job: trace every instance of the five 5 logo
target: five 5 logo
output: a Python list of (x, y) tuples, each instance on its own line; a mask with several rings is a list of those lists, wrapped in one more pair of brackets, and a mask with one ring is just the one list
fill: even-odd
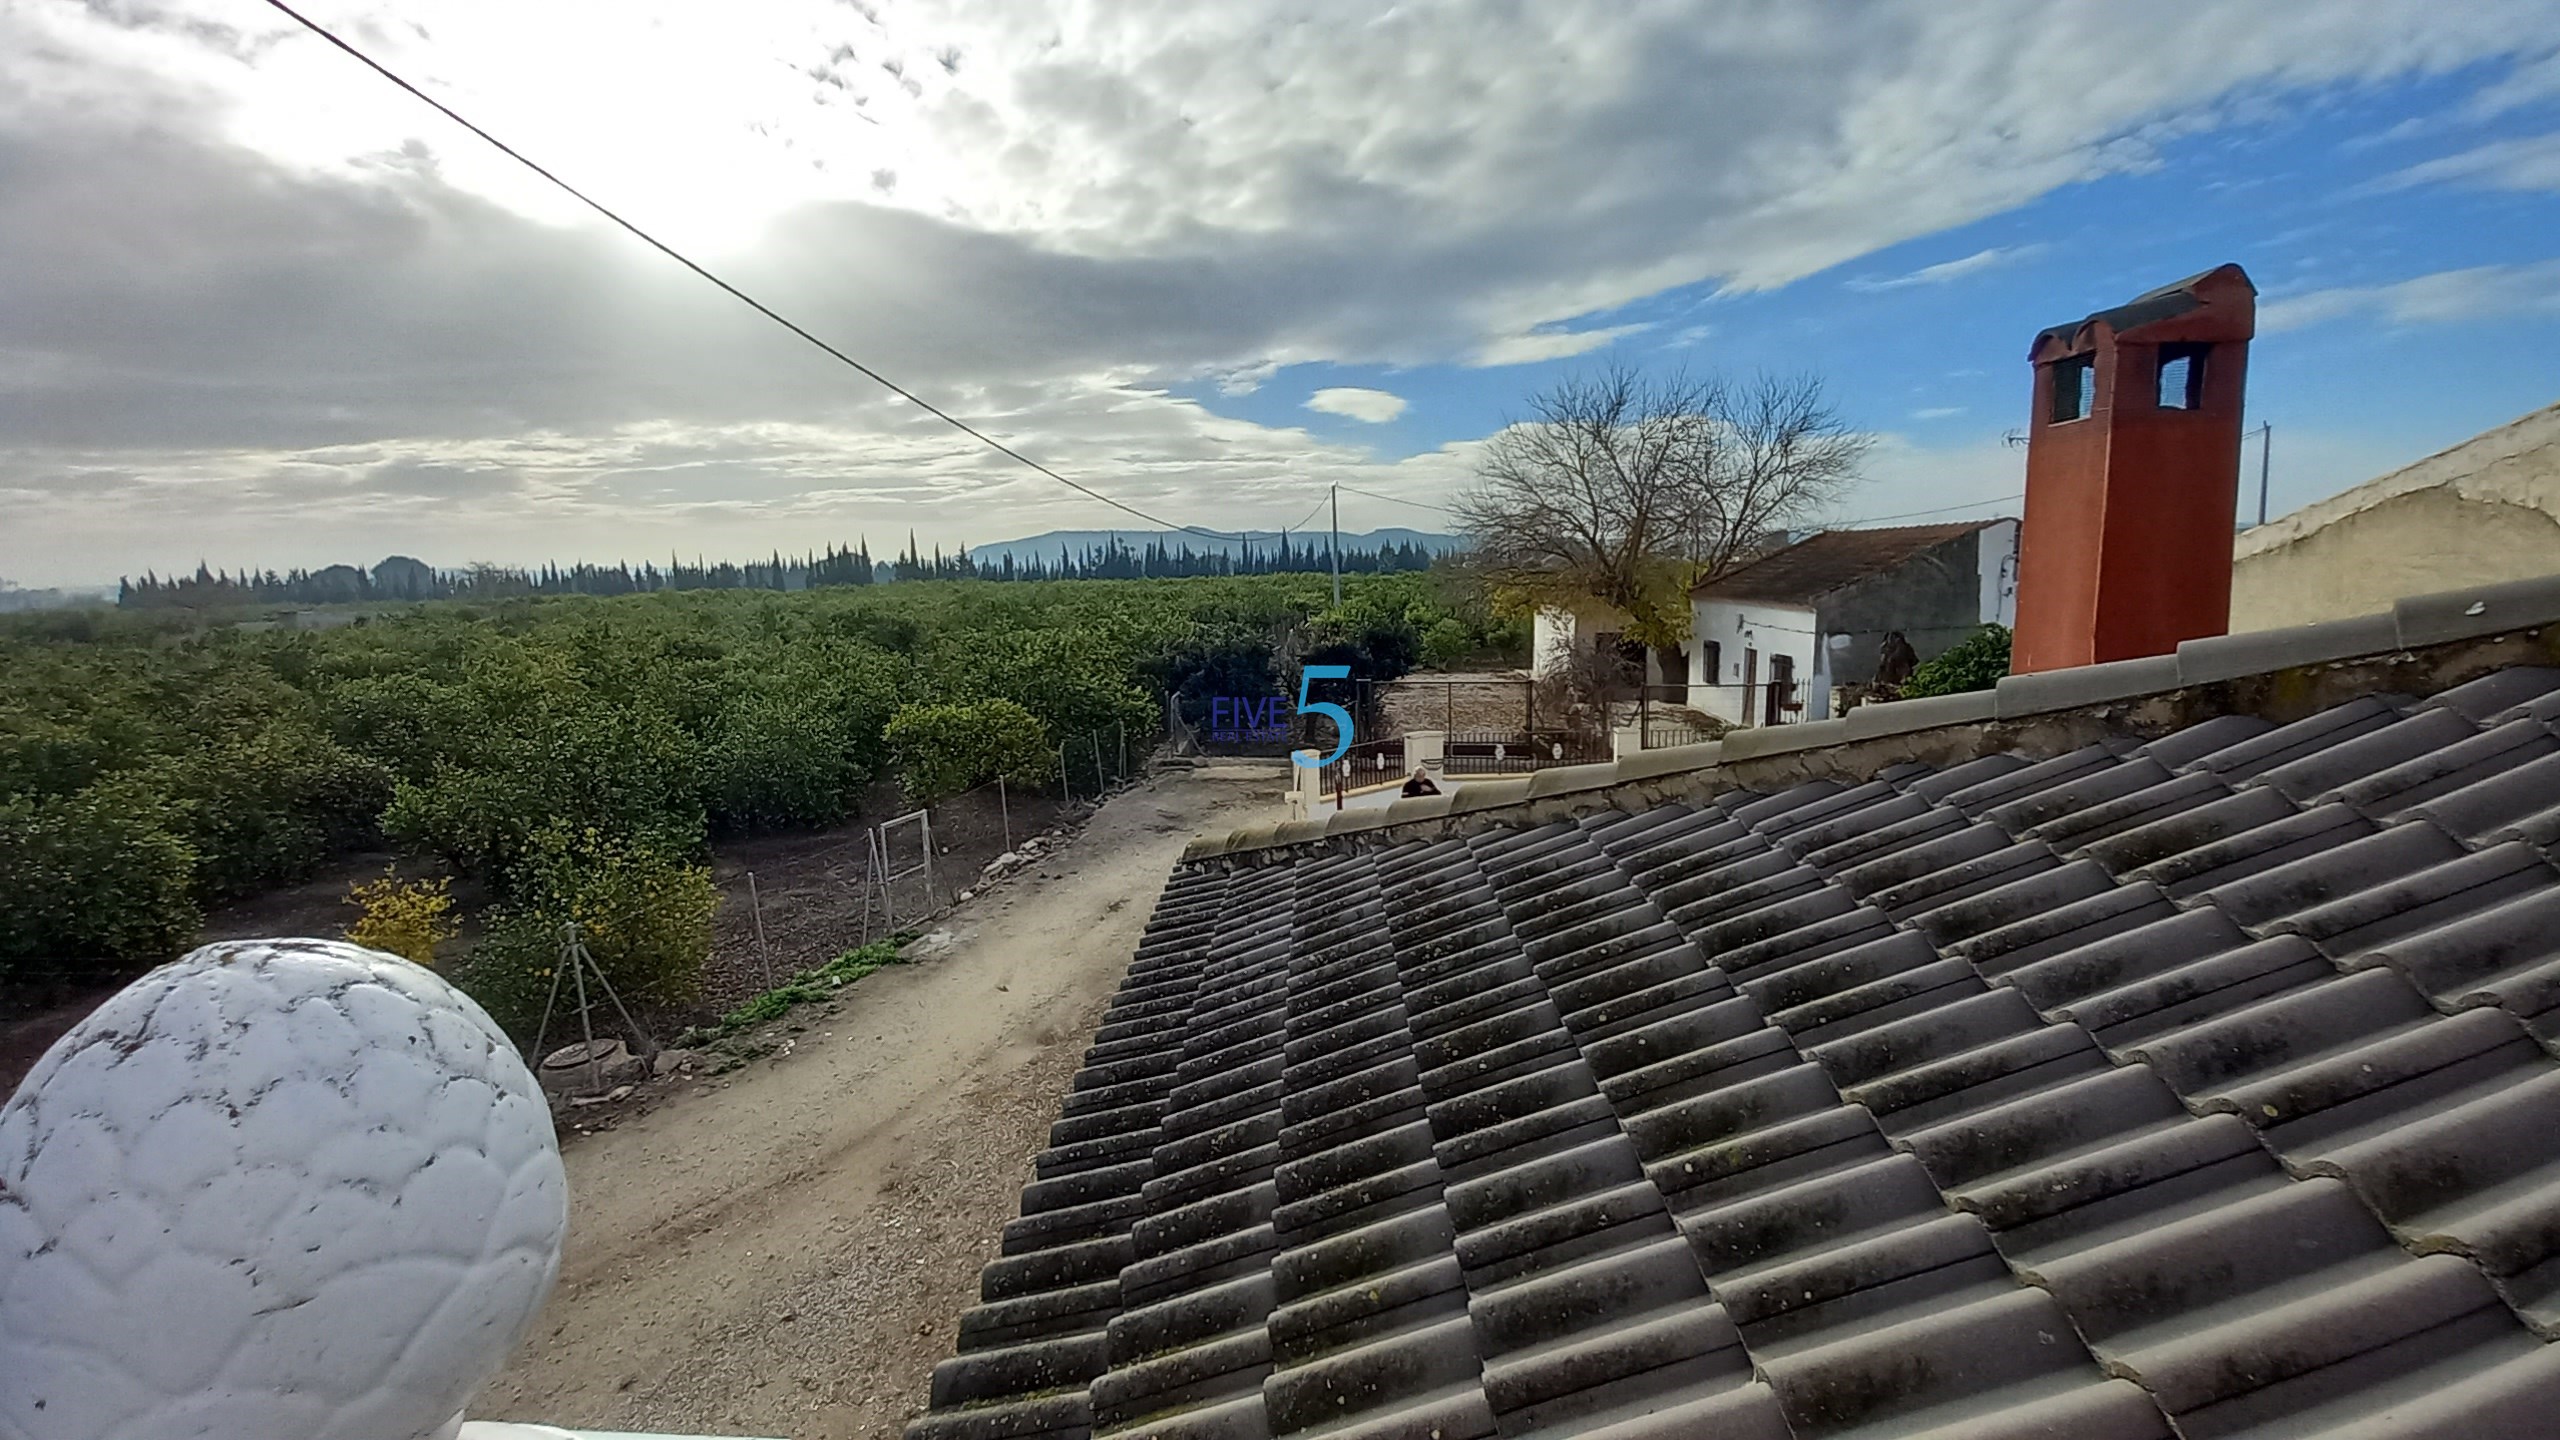
[(1317, 679), (1348, 679), (1350, 672), (1348, 665), (1335, 664), (1331, 665), (1311, 664), (1303, 667), (1297, 708), (1301, 714), (1320, 714), (1332, 718), (1337, 730), (1337, 743), (1332, 752), (1317, 760), (1309, 761), (1300, 752), (1291, 752), (1292, 764), (1314, 768), (1330, 765), (1344, 754), (1353, 742), (1354, 723), (1352, 717), (1342, 706), (1328, 702), (1312, 702), (1308, 699), (1312, 682)]

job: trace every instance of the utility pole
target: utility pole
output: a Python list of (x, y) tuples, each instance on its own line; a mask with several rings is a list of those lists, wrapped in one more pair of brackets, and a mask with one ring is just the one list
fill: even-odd
[(1338, 610), (1342, 605), (1339, 554), (1338, 483), (1329, 486), (1331, 514), (1331, 529), (1328, 548), (1332, 579), (1332, 606)]
[(2268, 522), (2270, 468), (2271, 463), (2272, 427), (2271, 422), (2263, 422), (2259, 428), (2262, 440), (2260, 500), (2257, 523), (2261, 527)]

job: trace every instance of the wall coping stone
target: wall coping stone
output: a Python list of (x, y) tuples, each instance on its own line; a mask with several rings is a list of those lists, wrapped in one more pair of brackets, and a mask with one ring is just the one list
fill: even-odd
[(1871, 741), (1915, 755), (2013, 747), (2039, 725), (2058, 743), (2083, 744), (2095, 723), (2165, 730), (2220, 714), (2295, 709), (2315, 690), (2314, 672), (2329, 672), (2329, 683), (2372, 693), (2386, 681), (2398, 689), (2411, 667), (2447, 685), (2508, 664), (2560, 662), (2560, 631), (2541, 633), (2560, 618), (2560, 575), (2404, 598), (2388, 613), (2186, 641), (2173, 654), (2005, 677), (1993, 690), (1860, 706), (1842, 719), (1732, 731), (1720, 741), (1631, 754), (1614, 761), (1469, 781), (1442, 795), (1399, 799), (1386, 806), (1241, 827), (1225, 836), (1199, 836), (1184, 851), (1184, 864), (1227, 858), (1354, 835), (1447, 833), (1460, 817), (1471, 817), (1467, 830), (1508, 818), (1534, 824), (1566, 815), (1574, 798), (1650, 805), (1675, 795), (1700, 794), (1714, 781), (1775, 783), (1826, 770), (1826, 754), (1863, 763), (1882, 754)]

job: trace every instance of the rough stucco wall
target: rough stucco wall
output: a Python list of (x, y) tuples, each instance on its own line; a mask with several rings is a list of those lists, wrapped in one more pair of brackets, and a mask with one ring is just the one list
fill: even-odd
[(1848, 633), (1850, 646), (1830, 654), (1833, 683), (1864, 683), (1873, 679), (1883, 634), (1900, 629), (1921, 660), (1929, 660), (1970, 635), (1979, 626), (1982, 601), (1981, 542), (1989, 531), (1978, 531), (1931, 548), (1892, 570), (1858, 581), (1823, 598), (1820, 626), (1827, 633)]
[(2560, 572), (2560, 405), (2553, 405), (2356, 488), (2240, 534), (2236, 542), (2231, 629), (2245, 631), (2379, 612), (2401, 597)]
[(2242, 632), (2386, 611), (2401, 597), (2560, 572), (2560, 517), (2536, 508), (2468, 499), (2446, 486), (2396, 496), (2337, 520), (2297, 540), (2235, 563), (2231, 629)]

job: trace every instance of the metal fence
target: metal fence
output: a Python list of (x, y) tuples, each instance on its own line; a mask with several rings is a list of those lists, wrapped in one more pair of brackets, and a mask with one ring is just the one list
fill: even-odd
[(1401, 781), (1406, 772), (1406, 749), (1404, 737), (1398, 736), (1354, 744), (1326, 771), (1324, 792), (1337, 800), (1352, 791), (1375, 785)]
[(1641, 748), (1651, 750), (1706, 743), (1721, 737), (1725, 729), (1685, 717), (1657, 715), (1645, 717), (1638, 726)]
[(1525, 773), (1554, 766), (1603, 762), (1613, 757), (1607, 736), (1564, 730), (1498, 732), (1462, 732), (1446, 737), (1443, 768), (1451, 775), (1475, 775)]

